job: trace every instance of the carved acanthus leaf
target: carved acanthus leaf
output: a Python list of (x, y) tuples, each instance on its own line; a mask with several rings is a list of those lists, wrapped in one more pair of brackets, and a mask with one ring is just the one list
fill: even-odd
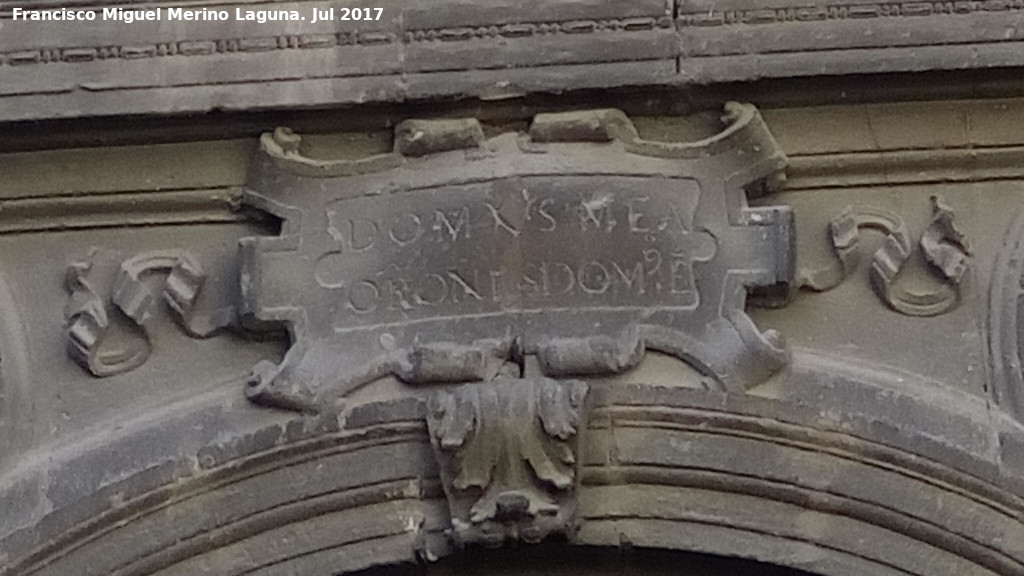
[(576, 464), (575, 447), (588, 387), (584, 382), (537, 379), (500, 379), (486, 384), (466, 385), (453, 392), (441, 392), (433, 397), (428, 415), (428, 425), (450, 505), (454, 537), (460, 544), (477, 543), (495, 546), (509, 540), (538, 541), (553, 533), (566, 533), (572, 515)]

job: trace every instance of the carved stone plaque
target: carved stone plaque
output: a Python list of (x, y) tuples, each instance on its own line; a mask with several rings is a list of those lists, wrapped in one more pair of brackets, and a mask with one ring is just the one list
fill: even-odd
[(650, 308), (691, 309), (699, 302), (693, 279), (693, 262), (710, 260), (716, 251), (713, 237), (692, 225), (700, 190), (694, 180), (667, 180), (655, 190), (645, 177), (569, 175), (512, 177), (486, 182), (427, 188), (397, 197), (386, 203), (372, 197), (336, 200), (326, 206), (327, 230), (338, 246), (317, 259), (313, 273), (319, 287), (334, 290), (341, 301), (332, 311), (331, 325), (348, 330), (395, 321), (416, 321), (467, 315), (520, 314), (533, 323), (550, 323), (554, 320), (541, 314), (552, 309), (625, 309)]
[(545, 375), (610, 374), (636, 365), (648, 347), (677, 355), (726, 386), (750, 386), (778, 368), (786, 357), (774, 335), (762, 335), (742, 311), (748, 287), (760, 286), (788, 291), (793, 284), (792, 217), (787, 208), (747, 208), (744, 187), (778, 173), (785, 161), (752, 106), (730, 105), (725, 132), (692, 145), (641, 141), (626, 116), (615, 110), (537, 116), (528, 135), (507, 134), (486, 141), (476, 121), (406, 122), (397, 129), (395, 153), (353, 162), (322, 162), (302, 156), (299, 138), (284, 130), (266, 136), (244, 200), (284, 219), (281, 237), (243, 240), (245, 302), (260, 320), (284, 321), (291, 327), (294, 344), (281, 366), (260, 366), (249, 393), (254, 400), (290, 408), (319, 410), (325, 401), (390, 372), (411, 383), (493, 380), (503, 363), (535, 354)]

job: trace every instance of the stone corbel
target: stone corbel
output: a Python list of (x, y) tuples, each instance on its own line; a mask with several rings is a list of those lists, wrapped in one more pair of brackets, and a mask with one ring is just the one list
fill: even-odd
[(431, 442), (441, 470), (441, 477), (449, 504), (452, 527), (450, 534), (458, 546), (477, 544), (492, 547), (515, 541), (534, 543), (556, 534), (567, 535), (575, 512), (577, 441), (584, 416), (588, 385), (579, 381), (560, 381), (539, 377), (522, 379), (499, 379), (489, 383), (464, 385), (452, 392), (439, 392), (431, 398), (427, 419)]

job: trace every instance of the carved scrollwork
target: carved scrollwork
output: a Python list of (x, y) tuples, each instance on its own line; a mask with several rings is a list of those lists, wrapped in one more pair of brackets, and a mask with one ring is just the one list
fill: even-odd
[(728, 103), (719, 134), (694, 142), (658, 142), (641, 139), (629, 118), (617, 109), (538, 115), (524, 134), (505, 133), (486, 140), (477, 119), (407, 120), (396, 126), (394, 151), (360, 160), (318, 160), (303, 155), (298, 137), (284, 129), (265, 135), (242, 201), (283, 219), (281, 236), (242, 239), (243, 307), (258, 321), (284, 323), (294, 337), (282, 363), (256, 366), (246, 394), (256, 404), (319, 413), (353, 390), (383, 376), (394, 375), (409, 384), (488, 382), (504, 362), (534, 356), (545, 376), (615, 375), (638, 365), (649, 349), (671, 354), (690, 363), (720, 386), (741, 392), (761, 382), (786, 364), (789, 355), (778, 332), (759, 330), (744, 310), (749, 291), (785, 304), (795, 288), (795, 240), (792, 210), (783, 206), (749, 207), (746, 193), (780, 179), (787, 160), (753, 105)]
[(553, 534), (567, 534), (575, 508), (576, 440), (583, 418), (588, 387), (584, 382), (538, 379), (501, 379), (485, 384), (463, 386), (452, 392), (441, 392), (434, 395), (429, 405), (427, 421), (432, 445), (441, 468), (441, 475), (450, 508), (453, 538), (459, 545), (476, 544), (497, 546), (509, 541), (537, 542)]
[(801, 286), (816, 291), (827, 291), (839, 285), (857, 268), (860, 258), (860, 228), (880, 230), (886, 234), (886, 239), (872, 257), (870, 276), (873, 287), (881, 299), (893, 310), (911, 316), (937, 316), (955, 309), (961, 300), (961, 291), (969, 266), (971, 251), (970, 244), (955, 222), (955, 214), (938, 196), (932, 196), (933, 216), (919, 243), (926, 261), (941, 274), (944, 282), (937, 290), (925, 293), (913, 292), (897, 284), (897, 278), (912, 254), (911, 234), (901, 216), (892, 212), (872, 207), (847, 207), (829, 223), (830, 240), (838, 261), (824, 268), (800, 271)]
[[(93, 268), (94, 252), (87, 261), (73, 263), (66, 274), (66, 287), (70, 295), (65, 311), (65, 328), (71, 357), (94, 376), (105, 377), (125, 373), (141, 366), (150, 356), (152, 344), (146, 327), (161, 299), (167, 305), (176, 321), (193, 338), (207, 338), (236, 320), (235, 308), (229, 307), (222, 308), (208, 315), (196, 314), (195, 307), (205, 280), (205, 273), (197, 260), (185, 250), (149, 251), (122, 261), (111, 291), (110, 303), (135, 325), (135, 337), (118, 350), (105, 350), (104, 345), (113, 326), (109, 313), (107, 301), (101, 297), (88, 277)], [(145, 282), (150, 275), (163, 275), (163, 280), (155, 286)]]
[(65, 285), (69, 293), (69, 299), (65, 309), (65, 332), (68, 343), (68, 355), (96, 377), (107, 377), (130, 371), (142, 365), (149, 357), (151, 349), (148, 339), (143, 338), (131, 341), (128, 346), (117, 350), (104, 350), (104, 344), (111, 328), (111, 322), (107, 312), (106, 302), (99, 295), (87, 276), (92, 267), (91, 261), (71, 263), (66, 274)]
[[(205, 279), (205, 273), (197, 260), (188, 252), (177, 250), (145, 253), (123, 261), (113, 292), (113, 301), (127, 316), (140, 325), (146, 325), (161, 293), (164, 301), (173, 312), (173, 316), (190, 336), (204, 339), (235, 321), (235, 309), (231, 307), (221, 308), (208, 315), (195, 314), (195, 306)], [(159, 290), (155, 290), (143, 283), (143, 277), (149, 274), (166, 274)]]
[(451, 150), (479, 148), (484, 144), (484, 132), (477, 119), (467, 119), (421, 120), (412, 119), (403, 121), (395, 127), (394, 149), (390, 152), (356, 160), (320, 160), (307, 157), (300, 151), (302, 138), (289, 128), (279, 127), (275, 131), (261, 135), (261, 150), (279, 168), (288, 172), (305, 176), (323, 178), (349, 176), (382, 171), (400, 166), (407, 157), (419, 157), (427, 154)]

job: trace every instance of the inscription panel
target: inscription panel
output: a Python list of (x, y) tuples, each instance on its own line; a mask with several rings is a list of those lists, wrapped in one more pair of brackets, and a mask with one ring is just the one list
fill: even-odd
[(527, 135), (506, 133), (487, 141), (475, 120), (408, 121), (397, 126), (395, 152), (353, 161), (319, 161), (302, 156), (300, 137), (285, 129), (264, 136), (244, 202), (283, 218), (281, 236), (243, 239), (243, 318), (283, 323), (290, 329), (294, 343), (282, 363), (258, 366), (248, 392), (253, 401), (285, 408), (317, 411), (354, 389), (390, 373), (411, 384), (487, 381), (522, 374), (526, 356), (535, 356), (543, 374), (552, 377), (610, 374), (633, 368), (650, 348), (678, 356), (722, 385), (744, 388), (762, 380), (785, 363), (787, 355), (776, 333), (760, 333), (743, 311), (748, 289), (759, 286), (782, 299), (794, 285), (792, 214), (786, 207), (748, 208), (743, 187), (776, 175), (785, 161), (754, 108), (732, 103), (725, 112), (730, 125), (718, 136), (694, 143), (643, 142), (623, 113), (611, 110), (539, 116)]
[(316, 260), (315, 280), (334, 303), (329, 320), (336, 333), (378, 324), (459, 315), (538, 313), (560, 308), (642, 308), (650, 306), (693, 309), (700, 299), (694, 284), (692, 261), (710, 259), (715, 251), (715, 240), (706, 232), (694, 230), (694, 213), (700, 193), (695, 180), (674, 179), (653, 190), (645, 177), (519, 178), (459, 186), (419, 190), (391, 198), (387, 203), (370, 196), (328, 203), (324, 214), (325, 230), (334, 246)]

